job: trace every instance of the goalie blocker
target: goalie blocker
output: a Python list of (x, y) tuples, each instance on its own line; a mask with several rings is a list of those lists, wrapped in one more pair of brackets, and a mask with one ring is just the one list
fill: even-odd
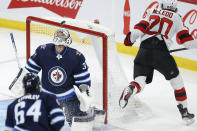
[(105, 111), (98, 109), (94, 107), (91, 107), (87, 112), (87, 116), (73, 117), (71, 129), (71, 131), (79, 131), (80, 128), (80, 131), (92, 131), (94, 127), (95, 128), (100, 128), (103, 124), (101, 123), (104, 123), (105, 117)]

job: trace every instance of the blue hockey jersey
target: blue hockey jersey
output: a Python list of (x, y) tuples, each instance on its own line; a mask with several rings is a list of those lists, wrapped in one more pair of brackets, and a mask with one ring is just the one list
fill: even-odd
[(88, 71), (88, 67), (85, 61), (85, 59), (84, 55), (75, 49), (68, 47), (66, 47), (64, 51), (60, 54), (57, 53), (54, 44), (46, 44), (38, 47), (35, 52), (29, 59), (25, 67), (25, 68), (31, 72), (38, 73), (41, 69), (42, 71), (42, 75), (41, 79), (42, 83), (42, 91), (52, 94), (55, 94), (59, 100), (67, 99), (68, 98), (75, 95), (74, 89), (73, 85), (79, 86), (81, 84), (86, 84), (90, 86), (91, 81), (90, 78), (90, 74)]
[(6, 126), (7, 130), (10, 129), (14, 129), (14, 131), (58, 131), (63, 127), (65, 119), (63, 112), (61, 108), (57, 102), (56, 96), (42, 92), (38, 93), (27, 94), (17, 99), (11, 103), (8, 107), (7, 111)]

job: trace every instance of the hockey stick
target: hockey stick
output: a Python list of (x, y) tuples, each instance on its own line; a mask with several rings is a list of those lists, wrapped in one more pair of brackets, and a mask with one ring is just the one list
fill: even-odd
[(187, 48), (181, 48), (179, 49), (174, 49), (169, 51), (170, 53), (180, 51), (187, 50)]
[(21, 65), (19, 60), (16, 46), (14, 38), (13, 33), (10, 33), (10, 36), (12, 43), (14, 49), (15, 55), (17, 62), (19, 70), (20, 70), (18, 74), (10, 85), (9, 88), (10, 90), (16, 82), (20, 76), (23, 70), (23, 68), (21, 68)]

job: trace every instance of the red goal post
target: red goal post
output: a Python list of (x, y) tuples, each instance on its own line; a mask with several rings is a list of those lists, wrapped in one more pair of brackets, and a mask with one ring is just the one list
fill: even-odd
[(82, 28), (79, 27), (66, 24), (61, 25), (61, 22), (57, 22), (36, 17), (32, 16), (28, 16), (26, 20), (26, 60), (28, 60), (30, 56), (31, 52), (30, 51), (31, 45), (30, 41), (31, 39), (30, 34), (31, 30), (30, 25), (32, 21), (34, 21), (40, 23), (51, 25), (59, 27), (61, 27), (74, 30), (85, 33), (92, 35), (95, 35), (101, 37), (103, 42), (103, 75), (103, 109), (105, 110), (106, 114), (105, 123), (107, 123), (108, 105), (107, 106), (108, 96), (107, 98), (108, 90), (108, 86), (107, 82), (108, 77), (107, 68), (108, 64), (107, 59), (108, 59), (107, 54), (107, 41), (108, 37), (105, 33), (99, 32), (93, 30)]

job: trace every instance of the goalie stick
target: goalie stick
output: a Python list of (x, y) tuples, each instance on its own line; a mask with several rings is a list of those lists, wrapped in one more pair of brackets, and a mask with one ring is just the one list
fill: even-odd
[(12, 43), (14, 49), (15, 55), (17, 62), (19, 70), (20, 70), (18, 74), (12, 82), (9, 87), (9, 90), (11, 90), (13, 86), (16, 82), (20, 76), (23, 70), (23, 68), (21, 68), (21, 65), (19, 60), (16, 46), (14, 38), (13, 33), (10, 33), (10, 36)]

